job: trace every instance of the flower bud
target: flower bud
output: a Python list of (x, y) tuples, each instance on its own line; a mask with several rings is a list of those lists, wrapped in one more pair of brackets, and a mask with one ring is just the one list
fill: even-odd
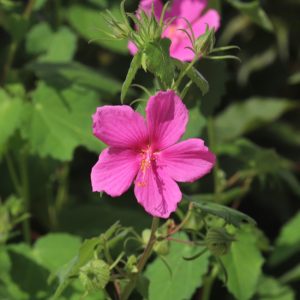
[(137, 259), (136, 256), (132, 255), (130, 256), (129, 256), (127, 261), (126, 264), (125, 269), (130, 273), (138, 273), (137, 263)]
[(205, 33), (196, 39), (195, 44), (195, 49), (194, 49), (197, 55), (204, 56), (208, 56), (213, 49), (214, 48), (215, 40), (215, 33), (214, 28), (209, 29), (207, 25)]
[(110, 271), (109, 266), (106, 262), (102, 261), (104, 260), (94, 259), (81, 268), (79, 274), (79, 278), (83, 285), (86, 290), (103, 289), (104, 289), (110, 279)]
[(155, 242), (154, 246), (153, 248), (156, 253), (163, 256), (168, 254), (169, 252), (169, 241), (165, 240), (161, 240), (163, 241), (159, 241)]
[(213, 254), (217, 256), (221, 256), (227, 254), (230, 248), (231, 244), (234, 240), (234, 236), (228, 233), (225, 228), (210, 228), (207, 233), (206, 235), (205, 242), (207, 247)]

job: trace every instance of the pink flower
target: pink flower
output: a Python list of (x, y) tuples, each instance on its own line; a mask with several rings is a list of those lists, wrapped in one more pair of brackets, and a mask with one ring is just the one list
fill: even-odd
[(163, 218), (168, 218), (171, 212), (175, 211), (178, 203), (182, 198), (181, 192), (176, 182), (193, 182), (210, 172), (215, 162), (215, 156), (210, 152), (201, 139), (190, 139), (177, 143), (184, 133), (188, 120), (188, 111), (180, 98), (171, 89), (165, 92), (161, 91), (149, 99), (146, 110), (146, 120), (129, 106), (125, 105), (117, 106), (107, 106), (99, 107), (93, 117), (93, 131), (94, 135), (109, 146), (100, 154), (99, 159), (92, 169), (91, 176), (92, 187), (94, 192), (105, 192), (113, 197), (119, 196), (129, 189), (133, 181), (135, 185), (134, 192), (138, 201), (149, 214)]
[[(209, 9), (203, 14), (204, 11), (207, 6), (207, 0), (174, 0), (170, 9), (165, 16), (165, 22), (176, 16), (176, 19), (168, 27), (163, 34), (163, 37), (168, 37), (171, 41), (170, 55), (182, 61), (190, 61), (194, 59), (194, 54), (190, 49), (186, 49), (186, 47), (192, 47), (191, 43), (187, 35), (179, 29), (185, 29), (190, 32), (189, 28), (185, 19), (191, 23), (194, 34), (196, 38), (205, 33), (206, 25), (217, 30), (220, 25), (220, 16), (217, 11), (213, 9)], [(143, 10), (148, 13), (150, 13), (152, 8), (152, 2), (154, 5), (154, 12), (158, 20), (160, 18), (162, 11), (163, 5), (161, 0), (141, 0), (139, 7), (139, 10)], [(129, 42), (128, 47), (131, 54), (135, 54), (137, 51), (137, 47), (133, 42)]]

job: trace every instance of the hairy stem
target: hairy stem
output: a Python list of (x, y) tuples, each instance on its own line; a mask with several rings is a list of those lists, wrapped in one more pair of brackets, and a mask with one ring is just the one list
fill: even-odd
[(151, 255), (153, 248), (154, 244), (156, 240), (155, 234), (157, 229), (159, 225), (159, 218), (157, 217), (153, 217), (152, 221), (151, 232), (149, 240), (143, 253), (139, 261), (137, 266), (138, 272), (132, 276), (129, 282), (125, 287), (123, 292), (121, 295), (121, 300), (127, 300), (131, 294), (135, 287), (138, 278), (143, 269)]

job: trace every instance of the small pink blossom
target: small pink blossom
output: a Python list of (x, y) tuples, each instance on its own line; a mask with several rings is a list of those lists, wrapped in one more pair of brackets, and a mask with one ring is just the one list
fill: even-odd
[[(196, 38), (204, 34), (207, 26), (216, 30), (220, 27), (220, 16), (217, 11), (213, 9), (208, 9), (203, 15), (203, 13), (207, 6), (207, 0), (174, 0), (169, 10), (166, 14), (164, 20), (166, 22), (175, 16), (176, 18), (167, 28), (163, 34), (163, 37), (167, 37), (171, 40), (170, 55), (174, 58), (176, 58), (182, 61), (190, 61), (194, 59), (194, 54), (191, 50), (186, 48), (192, 46), (188, 36), (179, 29), (186, 29), (189, 33), (190, 31), (189, 27), (186, 21), (187, 20), (191, 23), (192, 29)], [(154, 6), (154, 12), (157, 19), (161, 16), (163, 5), (161, 0), (141, 0), (138, 10), (143, 10), (147, 13), (150, 13), (152, 8), (152, 2)], [(137, 51), (137, 47), (133, 42), (129, 42), (128, 47), (131, 54), (135, 54)]]
[(92, 169), (91, 176), (92, 187), (94, 192), (105, 192), (113, 197), (119, 196), (129, 189), (133, 181), (135, 186), (134, 191), (137, 200), (149, 214), (163, 218), (168, 218), (171, 212), (175, 211), (179, 202), (183, 198), (177, 182), (193, 182), (210, 172), (215, 162), (215, 157), (204, 144), (203, 139), (190, 139), (177, 143), (184, 133), (188, 120), (188, 111), (180, 98), (171, 90), (159, 92), (149, 99), (146, 110), (146, 120), (129, 106), (125, 105), (117, 106), (107, 106), (99, 107), (93, 117), (93, 131), (94, 135), (109, 146), (100, 154), (99, 159)]

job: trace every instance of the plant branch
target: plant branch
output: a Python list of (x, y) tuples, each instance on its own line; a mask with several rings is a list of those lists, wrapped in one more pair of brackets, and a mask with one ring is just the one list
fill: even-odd
[(123, 292), (121, 295), (121, 300), (127, 300), (131, 294), (135, 287), (138, 278), (143, 269), (151, 255), (156, 239), (155, 234), (157, 229), (159, 225), (159, 218), (157, 217), (153, 217), (152, 221), (151, 232), (149, 240), (143, 253), (137, 265), (138, 272), (135, 274), (133, 274), (129, 282), (125, 287)]

